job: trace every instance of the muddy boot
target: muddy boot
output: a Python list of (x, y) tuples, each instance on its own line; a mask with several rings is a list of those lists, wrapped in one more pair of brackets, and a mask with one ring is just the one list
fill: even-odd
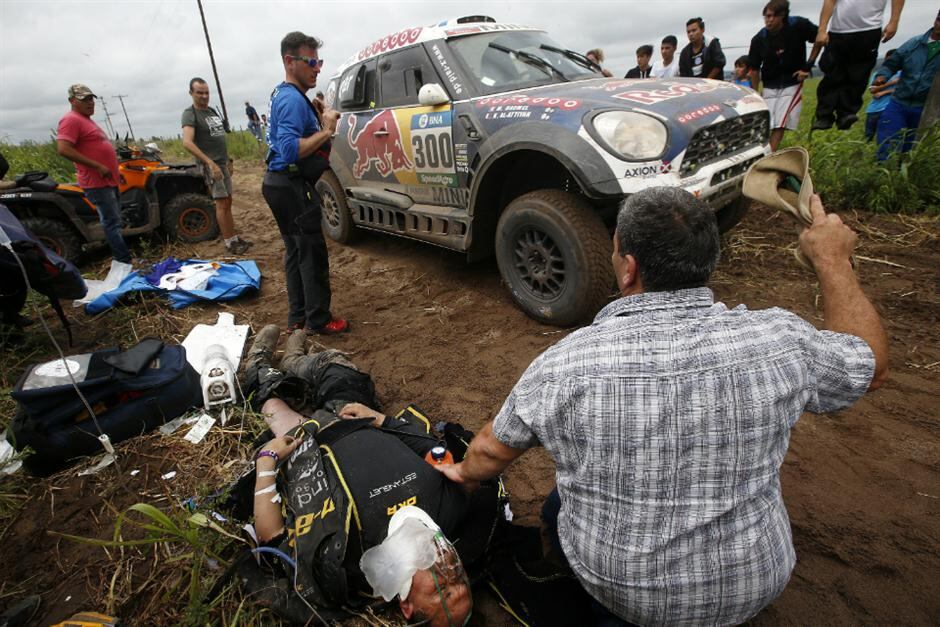
[(267, 367), (271, 366), (276, 349), (280, 333), (279, 325), (271, 324), (266, 326), (259, 332), (254, 341), (246, 356), (246, 374), (251, 370), (262, 366)]
[(299, 372), (299, 362), (305, 359), (305, 352), (306, 334), (301, 328), (293, 331), (287, 340), (281, 363), (282, 368), (286, 371), (301, 376)]

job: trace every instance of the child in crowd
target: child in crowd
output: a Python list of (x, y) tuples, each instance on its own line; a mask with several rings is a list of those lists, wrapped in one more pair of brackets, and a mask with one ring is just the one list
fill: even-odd
[[(872, 98), (866, 110), (865, 131), (865, 135), (866, 141), (870, 141), (875, 137), (877, 130), (878, 122), (882, 112), (887, 106), (890, 100), (890, 96), (893, 92), (896, 85), (900, 79), (901, 72), (899, 71), (888, 81), (884, 84), (879, 86), (872, 86), (875, 76), (875, 72), (873, 72), (869, 82)], [(885, 60), (891, 57), (896, 49), (888, 50), (885, 56)]]
[(733, 80), (734, 84), (742, 85), (753, 89), (755, 88), (751, 83), (749, 75), (750, 69), (749, 59), (747, 55), (739, 57), (735, 62), (734, 67), (734, 75)]

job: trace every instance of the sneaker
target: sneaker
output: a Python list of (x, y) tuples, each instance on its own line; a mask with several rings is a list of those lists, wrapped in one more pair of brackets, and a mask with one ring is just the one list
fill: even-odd
[(833, 125), (833, 119), (831, 118), (824, 119), (820, 118), (815, 118), (811, 126), (811, 130), (825, 130), (830, 129)]
[(318, 334), (321, 335), (334, 335), (346, 332), (349, 330), (349, 325), (347, 320), (340, 318), (333, 318), (330, 322), (316, 329), (306, 328), (305, 330), (308, 335)]
[(853, 114), (848, 114), (839, 118), (836, 124), (839, 130), (847, 130), (858, 121), (857, 115)]

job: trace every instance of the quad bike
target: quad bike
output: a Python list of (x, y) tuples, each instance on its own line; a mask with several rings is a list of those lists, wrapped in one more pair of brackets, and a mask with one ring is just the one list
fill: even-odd
[[(167, 238), (192, 243), (215, 239), (219, 232), (214, 203), (199, 168), (192, 164), (165, 164), (154, 144), (142, 149), (126, 146), (118, 147), (120, 181), (119, 188), (124, 236), (144, 234), (160, 229)], [(46, 246), (61, 256), (74, 262), (79, 258), (85, 244), (105, 241), (104, 231), (98, 219), (97, 210), (76, 184), (58, 184), (42, 172), (29, 172), (16, 178), (16, 187), (0, 191), (0, 203), (5, 204), (23, 224)]]

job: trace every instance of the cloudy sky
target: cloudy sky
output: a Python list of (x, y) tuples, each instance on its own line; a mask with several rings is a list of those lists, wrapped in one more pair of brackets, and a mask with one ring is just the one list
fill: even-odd
[[(606, 65), (619, 77), (635, 64), (634, 48), (644, 43), (657, 44), (665, 34), (676, 34), (683, 46), (685, 19), (701, 15), (706, 23), (706, 35), (719, 37), (730, 59), (745, 53), (751, 36), (763, 25), (761, 15), (764, 0), (682, 2), (673, 0), (615, 1), (571, 0), (519, 0), (491, 2), (389, 0), (384, 2), (311, 0), (292, 2), (232, 0), (203, 0), (224, 97), (234, 126), (245, 126), (244, 103), (248, 99), (263, 113), (271, 90), (284, 76), (279, 57), (279, 40), (289, 31), (300, 30), (323, 39), (324, 76), (330, 76), (342, 61), (372, 41), (406, 27), (425, 25), (461, 15), (486, 14), (502, 21), (544, 28), (562, 45), (581, 51), (600, 46), (607, 55)], [(191, 103), (187, 93), (189, 77), (201, 75), (210, 81), (213, 105), (219, 105), (196, 0), (125, 0), (121, 2), (93, 1), (0, 0), (0, 141), (46, 140), (67, 108), (66, 87), (80, 81), (105, 98), (114, 126), (122, 136), (128, 130), (117, 95), (121, 93), (136, 137), (177, 136), (181, 110)], [(929, 29), (940, 4), (935, 0), (907, 0), (898, 35), (881, 52)], [(821, 0), (793, 1), (791, 13), (817, 21)], [(93, 119), (105, 126), (104, 109), (99, 105)]]

